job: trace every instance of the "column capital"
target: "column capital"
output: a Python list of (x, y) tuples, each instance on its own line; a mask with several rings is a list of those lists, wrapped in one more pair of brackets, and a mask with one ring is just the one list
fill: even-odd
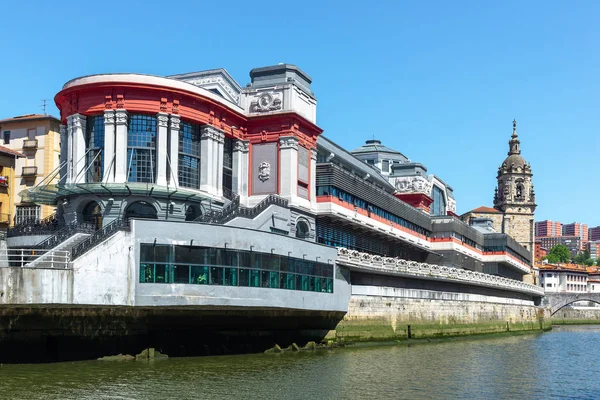
[(179, 130), (180, 128), (180, 119), (179, 115), (170, 114), (170, 129), (173, 130)]
[(105, 110), (104, 113), (104, 123), (107, 124), (114, 124), (115, 122), (115, 111), (113, 110)]
[(71, 125), (76, 128), (80, 128), (85, 127), (86, 120), (86, 116), (76, 113), (77, 114), (73, 114), (67, 118), (68, 122), (70, 120)]
[(219, 143), (223, 143), (224, 141), (224, 133), (220, 130), (210, 125), (205, 125), (201, 127), (201, 139), (209, 139), (215, 141)]
[(236, 140), (234, 141), (233, 150), (235, 152), (239, 152), (248, 153), (249, 149), (249, 141), (241, 140)]
[(280, 149), (286, 149), (290, 148), (291, 149), (298, 150), (298, 140), (296, 137), (292, 136), (281, 136), (279, 139), (280, 145)]
[(317, 155), (318, 153), (316, 149), (311, 149), (310, 151), (311, 155), (311, 159), (312, 161), (316, 161), (317, 159)]
[(157, 118), (158, 126), (167, 128), (168, 126), (168, 122), (169, 118), (168, 114), (163, 112), (159, 112), (158, 114), (157, 112)]
[(117, 109), (115, 112), (116, 120), (116, 124), (119, 125), (128, 125), (128, 112), (124, 109)]

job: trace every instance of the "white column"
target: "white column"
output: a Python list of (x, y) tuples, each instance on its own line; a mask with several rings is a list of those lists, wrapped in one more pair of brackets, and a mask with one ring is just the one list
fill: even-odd
[(86, 155), (86, 145), (85, 141), (86, 125), (86, 117), (80, 114), (74, 114), (71, 116), (72, 130), (73, 161), (72, 180), (73, 183), (80, 183), (85, 182)]
[(117, 109), (115, 114), (116, 120), (115, 149), (115, 182), (119, 183), (123, 183), (127, 181), (127, 168), (128, 166), (127, 151), (128, 119), (128, 114), (126, 110), (122, 109)]
[(317, 203), (316, 198), (316, 176), (317, 154), (317, 149), (311, 149), (310, 167), (310, 179), (309, 186), (310, 184), (309, 193), (310, 199), (313, 209), (315, 208)]
[[(222, 155), (224, 136), (223, 132), (209, 125), (206, 125), (201, 127), (201, 157), (200, 180), (200, 190), (216, 195), (222, 192), (222, 187), (218, 187), (218, 181), (222, 182)], [(221, 154), (219, 154), (219, 143), (221, 143)], [(221, 164), (218, 163), (221, 159)]]
[(279, 195), (288, 199), (297, 196), (298, 174), (298, 138), (291, 136), (281, 136), (280, 140), (279, 161), (280, 159), (279, 180)]
[(174, 187), (179, 187), (178, 178), (178, 169), (179, 139), (180, 119), (179, 115), (171, 114), (170, 119), (170, 134), (169, 141), (170, 139), (169, 152), (169, 164), (168, 180), (170, 184), (176, 186)]
[(67, 126), (62, 124), (60, 126), (60, 176), (59, 180), (61, 184), (67, 183), (69, 166), (68, 145), (68, 141)]
[(219, 139), (217, 141), (216, 148), (217, 154), (216, 152), (217, 157), (216, 170), (217, 171), (216, 178), (216, 194), (219, 196), (223, 196), (223, 171), (224, 149), (224, 134), (221, 134)]
[(157, 115), (157, 121), (156, 156), (156, 179), (155, 181), (157, 185), (166, 186), (167, 184), (167, 153), (168, 131), (168, 122), (169, 118), (167, 113), (159, 112)]
[(104, 144), (103, 157), (104, 161), (103, 182), (111, 183), (114, 182), (115, 160), (115, 110), (104, 110)]
[(236, 140), (233, 147), (232, 168), (232, 190), (241, 197), (247, 197), (248, 193), (249, 159), (248, 155), (249, 151), (249, 141)]

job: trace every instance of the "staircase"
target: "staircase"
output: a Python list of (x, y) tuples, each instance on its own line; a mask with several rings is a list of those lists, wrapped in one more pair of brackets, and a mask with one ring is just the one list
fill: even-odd
[[(73, 248), (92, 235), (89, 233), (85, 233), (77, 232), (47, 252), (38, 256), (34, 260), (29, 262), (27, 266), (33, 268), (53, 268), (56, 263), (56, 259), (57, 255), (61, 255), (58, 257), (68, 257)], [(70, 260), (64, 260), (68, 262)]]
[(213, 224), (224, 224), (238, 217), (244, 218), (253, 219), (265, 210), (272, 205), (276, 205), (287, 208), (288, 204), (288, 201), (276, 195), (272, 194), (266, 197), (253, 207), (249, 208), (248, 207), (240, 206), (238, 194), (226, 207), (219, 211), (212, 211), (205, 214), (195, 220), (195, 222), (201, 222)]

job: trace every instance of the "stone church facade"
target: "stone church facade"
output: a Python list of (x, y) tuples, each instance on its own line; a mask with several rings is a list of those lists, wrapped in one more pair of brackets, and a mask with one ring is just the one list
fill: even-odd
[(509, 144), (508, 156), (498, 169), (497, 178), (497, 185), (494, 196), (494, 208), (486, 207), (479, 207), (462, 215), (461, 219), (470, 224), (474, 218), (483, 218), (491, 220), (496, 231), (507, 234), (512, 237), (529, 251), (533, 253), (534, 249), (534, 213), (536, 208), (534, 186), (532, 180), (533, 176), (531, 166), (521, 155), (520, 142), (516, 130), (516, 121), (513, 121), (513, 132)]

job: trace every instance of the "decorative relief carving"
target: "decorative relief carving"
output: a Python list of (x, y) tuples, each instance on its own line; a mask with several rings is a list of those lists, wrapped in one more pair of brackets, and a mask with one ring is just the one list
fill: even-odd
[(122, 95), (117, 95), (117, 102), (116, 107), (120, 109), (124, 108), (125, 107), (124, 102), (124, 96)]
[(258, 177), (261, 182), (263, 182), (267, 181), (270, 177), (270, 170), (271, 166), (269, 162), (263, 162), (259, 164), (258, 171)]
[(191, 80), (187, 81), (189, 83), (193, 85), (201, 87), (205, 85), (212, 84), (219, 84), (235, 101), (237, 104), (239, 101), (239, 93), (235, 90), (233, 88), (223, 77), (217, 76), (208, 77), (204, 78)]
[(220, 143), (224, 143), (224, 133), (217, 129), (209, 125), (206, 125), (201, 128), (201, 139), (208, 139), (216, 141)]
[(127, 125), (128, 123), (128, 115), (127, 111), (123, 110), (117, 110), (115, 114), (115, 118), (117, 126), (118, 125)]
[(448, 204), (447, 206), (449, 211), (454, 212), (455, 214), (456, 210), (456, 200), (452, 198), (448, 198)]
[(71, 123), (74, 129), (81, 129), (85, 128), (85, 125), (86, 117), (82, 115), (78, 114), (73, 114), (71, 117)]
[(271, 92), (265, 92), (257, 96), (251, 101), (250, 108), (250, 112), (266, 112), (280, 110), (282, 109), (282, 100), (279, 93)]
[(249, 150), (249, 141), (240, 140), (236, 140), (234, 143), (233, 151), (248, 152)]
[(158, 126), (161, 127), (167, 128), (168, 126), (168, 114), (164, 113), (159, 113), (158, 112), (157, 117)]
[(280, 137), (280, 149), (287, 149), (289, 148), (293, 149), (298, 150), (298, 139), (294, 137), (290, 136)]
[(174, 114), (178, 114), (179, 110), (179, 106), (180, 104), (179, 100), (173, 100), (172, 109), (172, 113)]
[(160, 101), (160, 112), (166, 112), (167, 110), (167, 98), (161, 98)]
[(115, 112), (112, 110), (105, 110), (104, 113), (104, 121), (105, 125), (110, 124), (114, 124), (115, 122)]
[(179, 130), (180, 128), (180, 117), (176, 115), (171, 115), (170, 118), (170, 129), (173, 130)]
[(111, 96), (105, 96), (105, 109), (108, 110), (112, 109), (114, 104)]
[(413, 177), (402, 177), (396, 178), (395, 183), (395, 187), (398, 192), (403, 193), (412, 193), (417, 192), (426, 194), (429, 196), (431, 192), (431, 184), (428, 179), (418, 176)]

